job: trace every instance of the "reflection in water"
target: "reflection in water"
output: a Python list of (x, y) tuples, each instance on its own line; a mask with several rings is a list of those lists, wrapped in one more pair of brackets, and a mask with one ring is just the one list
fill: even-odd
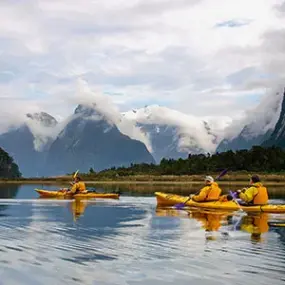
[[(95, 184), (88, 184), (88, 188), (92, 190), (100, 191), (105, 192), (120, 192), (123, 194), (131, 194), (135, 196), (147, 195), (151, 195), (155, 192), (164, 192), (177, 194), (182, 195), (189, 195), (190, 193), (194, 193), (200, 190), (204, 185), (202, 180), (201, 183), (195, 183), (195, 184), (187, 182), (187, 183), (172, 184), (167, 182), (160, 184), (152, 184), (151, 182), (141, 183), (128, 183), (128, 182), (116, 184), (117, 183), (105, 184), (100, 184), (100, 180)], [(284, 189), (285, 185), (279, 185), (277, 184), (268, 186), (270, 198), (275, 199), (284, 198)], [(244, 186), (244, 184), (236, 184), (232, 182), (228, 184), (220, 184), (223, 193), (229, 193), (230, 190), (236, 190), (241, 188), (247, 186), (247, 181)]]
[[(19, 190), (19, 185), (15, 184), (0, 184), (0, 200), (3, 199), (10, 199), (15, 198)], [(6, 205), (0, 205), (0, 216), (4, 216), (8, 215), (3, 211), (9, 206)]]
[[(194, 219), (200, 223), (202, 229), (207, 233), (206, 238), (215, 238), (208, 232), (213, 232), (218, 231), (223, 226), (231, 226), (232, 230), (236, 231), (240, 230), (251, 234), (251, 241), (262, 241), (261, 236), (264, 233), (268, 232), (269, 228), (268, 220), (269, 214), (267, 213), (249, 213), (245, 216), (240, 216), (237, 221), (235, 221), (233, 212), (226, 212), (199, 210), (185, 210), (183, 215), (180, 210), (166, 208), (162, 208), (156, 207), (156, 214), (159, 216), (165, 216), (182, 217), (186, 218), (185, 213), (186, 212), (188, 213), (187, 217), (193, 219)], [(223, 227), (223, 231), (221, 232), (224, 236), (228, 236), (228, 234)]]
[(0, 184), (0, 199), (8, 199), (15, 198), (19, 190), (19, 188), (20, 186), (16, 184)]
[(268, 221), (269, 214), (265, 213), (256, 214), (252, 213), (248, 213), (248, 215), (243, 217), (242, 218), (240, 229), (251, 234), (251, 239), (258, 242), (262, 241), (261, 236), (264, 233), (268, 232), (269, 228)]
[[(74, 199), (70, 204), (70, 208), (73, 214), (74, 221), (75, 221), (82, 215), (83, 215), (86, 208), (88, 204), (91, 204), (92, 202), (84, 200), (78, 199)], [(93, 203), (95, 203), (94, 201)]]

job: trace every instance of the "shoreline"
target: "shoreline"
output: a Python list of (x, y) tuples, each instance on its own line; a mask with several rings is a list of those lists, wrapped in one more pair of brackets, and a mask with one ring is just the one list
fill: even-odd
[[(98, 181), (93, 180), (89, 180), (83, 182), (87, 185), (163, 185), (202, 185), (204, 181), (150, 181), (152, 180), (146, 181), (122, 180), (101, 180), (103, 181), (97, 180)], [(42, 180), (0, 180), (0, 184), (17, 184), (22, 185), (26, 184), (35, 185), (39, 184), (46, 185), (69, 185), (69, 181), (60, 181), (54, 180), (50, 181)], [(219, 181), (218, 184), (222, 186), (231, 185), (248, 185), (248, 180), (242, 181), (238, 181), (232, 180), (230, 181)], [(263, 181), (264, 186), (281, 186), (279, 187), (285, 186), (285, 181)]]
[[(156, 185), (198, 185), (204, 183), (205, 174), (201, 175), (163, 175), (143, 175), (121, 176), (111, 177), (109, 176), (91, 175), (80, 174), (83, 181), (88, 185), (92, 184), (95, 185), (101, 184), (102, 185), (131, 185), (135, 184)], [(0, 184), (44, 184), (48, 185), (57, 184), (69, 184), (73, 179), (72, 175), (64, 175), (66, 176), (48, 177), (37, 177), (10, 179), (0, 179)], [(233, 184), (238, 185), (248, 185), (251, 173), (245, 172), (229, 172), (218, 181), (218, 184), (223, 185), (229, 185)], [(267, 185), (285, 185), (285, 173), (271, 174), (265, 173), (258, 173), (261, 179), (261, 182)], [(213, 178), (217, 177), (220, 173), (209, 173)]]

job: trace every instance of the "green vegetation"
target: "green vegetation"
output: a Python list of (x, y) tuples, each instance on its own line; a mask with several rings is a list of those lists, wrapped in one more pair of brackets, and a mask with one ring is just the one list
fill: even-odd
[[(269, 147), (267, 148), (256, 146), (249, 150), (229, 151), (221, 153), (202, 155), (204, 154), (191, 155), (186, 159), (162, 159), (161, 164), (133, 164), (129, 167), (114, 167), (97, 172), (92, 168), (86, 173), (79, 173), (86, 183), (112, 183), (131, 184), (135, 183), (166, 184), (174, 183), (179, 184), (184, 184), (199, 183), (203, 182), (204, 176), (208, 174), (214, 177), (218, 175), (223, 169), (228, 168), (228, 174), (223, 177), (220, 183), (235, 182), (243, 182), (249, 180), (249, 174), (258, 173), (263, 181), (285, 184), (285, 151), (277, 147)], [(73, 179), (71, 174), (68, 175), (55, 177), (23, 178), (19, 175), (9, 176), (0, 175), (1, 182), (13, 180), (16, 183), (46, 183), (57, 184), (68, 183)]]
[(176, 160), (172, 159), (162, 159), (159, 165), (151, 164), (133, 164), (129, 167), (115, 167), (95, 173), (93, 169), (89, 173), (84, 175), (86, 177), (96, 176), (98, 178), (102, 177), (111, 178), (116, 178), (120, 176), (149, 175), (153, 176), (170, 175), (180, 176), (183, 175), (193, 175), (209, 173), (217, 173), (227, 168), (233, 172), (244, 171), (249, 172), (276, 173), (285, 172), (285, 151), (277, 147), (270, 147), (266, 148), (259, 146), (254, 146), (251, 150), (228, 151), (211, 155), (207, 154), (189, 155), (188, 159), (180, 159)]
[(20, 178), (21, 176), (18, 166), (14, 161), (12, 157), (0, 147), (0, 178), (9, 179)]

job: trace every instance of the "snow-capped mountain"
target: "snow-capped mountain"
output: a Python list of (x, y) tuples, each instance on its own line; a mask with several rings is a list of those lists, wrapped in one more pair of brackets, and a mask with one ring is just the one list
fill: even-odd
[(189, 153), (208, 153), (214, 152), (220, 139), (219, 135), (214, 133), (209, 124), (204, 119), (184, 114), (178, 111), (169, 108), (156, 105), (152, 105), (139, 109), (134, 109), (128, 112), (123, 113), (123, 116), (127, 119), (132, 121), (149, 137), (152, 149), (152, 153), (157, 163), (163, 158), (186, 158)]
[(23, 176), (36, 176), (44, 172), (44, 163), (46, 152), (53, 140), (53, 136), (57, 123), (56, 119), (46, 113), (42, 112), (41, 113), (27, 114), (26, 117), (21, 125), (13, 128), (6, 132), (0, 135), (0, 146), (12, 156), (18, 165)]
[(91, 166), (96, 170), (122, 165), (127, 166), (131, 163), (159, 163), (162, 158), (186, 158), (190, 154), (211, 153), (224, 151), (230, 149), (234, 150), (252, 147), (254, 145), (260, 145), (267, 141), (270, 145), (275, 144), (283, 145), (284, 113), (285, 107), (281, 108), (284, 93), (277, 92), (266, 95), (257, 107), (247, 111), (242, 119), (233, 121), (227, 117), (200, 117), (187, 115), (169, 108), (156, 105), (152, 105), (122, 113), (109, 101), (105, 102), (105, 98), (101, 96), (91, 104), (92, 95), (86, 104), (79, 104), (72, 115), (59, 124), (55, 118), (48, 114), (43, 112), (27, 114), (20, 125), (12, 128), (0, 135), (0, 146), (12, 155), (24, 176), (51, 175), (65, 174), (75, 170), (88, 171)]
[(270, 137), (280, 116), (282, 101), (284, 96), (283, 92), (268, 93), (259, 104), (256, 108), (251, 109), (246, 112), (244, 117), (240, 120), (233, 121), (225, 130), (225, 134), (224, 138), (218, 146), (217, 148), (217, 152), (221, 152), (229, 150), (248, 149), (255, 145), (260, 145)]
[(91, 167), (96, 170), (100, 170), (116, 166), (129, 165), (132, 163), (155, 163), (154, 159), (142, 142), (133, 139), (121, 133), (117, 127), (107, 115), (100, 112), (95, 104), (87, 106), (80, 105), (76, 108), (74, 114), (67, 124), (50, 147), (47, 158), (46, 171), (49, 175), (54, 175), (65, 174), (76, 169), (87, 172)]

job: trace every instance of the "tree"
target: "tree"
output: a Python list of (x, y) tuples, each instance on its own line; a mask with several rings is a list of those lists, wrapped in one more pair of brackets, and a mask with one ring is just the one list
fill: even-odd
[(95, 174), (95, 172), (93, 168), (91, 167), (89, 170), (89, 174)]

